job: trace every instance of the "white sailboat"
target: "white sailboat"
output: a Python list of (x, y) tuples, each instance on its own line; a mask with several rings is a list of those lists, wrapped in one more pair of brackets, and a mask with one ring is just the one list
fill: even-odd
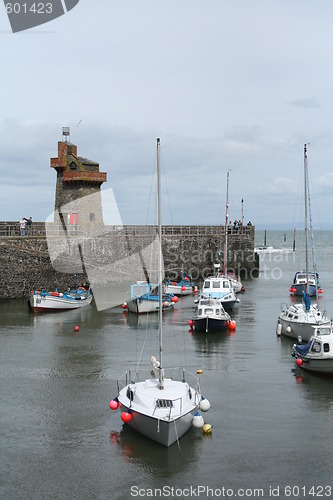
[(226, 201), (226, 214), (225, 219), (224, 242), (223, 265), (223, 270), (220, 274), (220, 276), (226, 278), (230, 280), (235, 293), (245, 292), (245, 289), (239, 277), (233, 272), (229, 271), (227, 266), (228, 250), (228, 220), (229, 216), (228, 212), (229, 204), (228, 196), (229, 186), (229, 171), (227, 171), (227, 178)]
[(305, 143), (304, 148), (304, 174), (305, 204), (305, 260), (306, 290), (303, 294), (303, 299), (302, 303), (287, 305), (283, 305), (277, 322), (276, 333), (279, 335), (284, 335), (302, 341), (309, 341), (314, 332), (313, 327), (321, 327), (331, 325), (331, 320), (327, 315), (327, 311), (320, 311), (318, 307), (318, 303), (312, 305), (308, 290), (309, 282), (308, 236), (309, 226), (308, 222), (309, 214), (308, 200), (310, 199), (308, 184), (308, 169), (307, 146)]
[(158, 209), (159, 259), (158, 265), (159, 279), (159, 361), (152, 355), (150, 359), (152, 366), (151, 378), (145, 378), (140, 382), (137, 369), (134, 373), (126, 372), (118, 382), (118, 395), (110, 403), (110, 409), (117, 409), (120, 404), (122, 410), (121, 419), (136, 431), (157, 442), (166, 446), (172, 445), (193, 426), (203, 426), (203, 419), (198, 413), (199, 407), (204, 411), (210, 408), (207, 400), (202, 398), (198, 378), (194, 376), (195, 382), (195, 388), (191, 387), (186, 378), (186, 373), (184, 369), (178, 369), (180, 376), (178, 380), (175, 370), (171, 370), (171, 374), (166, 376), (162, 355), (162, 257), (160, 183), (160, 165), (159, 157), (160, 139), (157, 139), (157, 175)]

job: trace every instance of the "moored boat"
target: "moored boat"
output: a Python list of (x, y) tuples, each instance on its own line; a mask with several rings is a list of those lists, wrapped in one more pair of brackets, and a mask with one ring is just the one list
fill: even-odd
[(195, 388), (191, 387), (187, 381), (187, 376), (184, 369), (180, 369), (177, 375), (172, 369), (167, 377), (162, 357), (163, 352), (162, 319), (162, 249), (160, 195), (160, 181), (159, 152), (160, 140), (157, 138), (157, 176), (159, 252), (158, 267), (158, 320), (159, 360), (153, 355), (150, 359), (152, 365), (151, 378), (139, 378), (138, 369), (133, 373), (127, 372), (118, 381), (118, 394), (110, 403), (110, 408), (116, 410), (120, 405), (122, 410), (121, 419), (136, 431), (149, 438), (163, 445), (168, 447), (180, 439), (193, 425), (202, 427), (204, 423), (202, 418), (197, 411), (200, 407), (204, 412), (208, 410), (210, 405), (207, 400), (202, 398), (199, 382), (199, 378), (195, 377)]
[(208, 333), (221, 331), (225, 331), (229, 329), (230, 316), (224, 309), (219, 300), (210, 298), (201, 298), (196, 306), (196, 310), (194, 318), (194, 327), (196, 331)]
[(316, 296), (316, 294), (322, 294), (323, 290), (319, 284), (319, 277), (318, 273), (309, 271), (307, 275), (306, 271), (299, 272), (301, 271), (295, 273), (292, 285), (290, 286), (289, 291), (292, 296), (302, 296), (304, 291), (305, 293), (308, 289), (308, 296)]
[(189, 295), (194, 293), (195, 285), (192, 280), (192, 276), (189, 276), (183, 275), (181, 280), (177, 282), (177, 281), (168, 280), (166, 283), (165, 288), (165, 292), (168, 293), (173, 294), (177, 296), (182, 296)]
[(42, 291), (34, 290), (31, 291), (28, 301), (29, 308), (36, 313), (44, 312), (60, 311), (78, 309), (90, 305), (93, 297), (90, 289), (86, 289), (82, 286), (77, 289), (70, 290), (66, 292), (50, 291), (40, 290)]
[[(159, 288), (157, 284), (149, 283), (145, 281), (140, 281), (131, 285), (130, 294), (130, 299), (124, 306), (131, 312), (138, 314), (151, 313), (159, 311)], [(175, 302), (173, 295), (162, 293), (162, 311), (172, 310)]]
[[(222, 305), (224, 309), (229, 310), (234, 308), (234, 307), (239, 301), (235, 294), (231, 281), (227, 278), (219, 275), (218, 271), (216, 276), (210, 276), (205, 279), (201, 290), (200, 297), (204, 298), (204, 297), (208, 298), (217, 299)], [(220, 265), (218, 264), (214, 264), (215, 269), (219, 269)]]
[[(308, 167), (307, 146), (305, 143), (304, 148), (304, 198), (305, 220), (305, 289), (302, 293), (303, 298), (302, 303), (287, 305), (282, 306), (277, 322), (276, 331), (278, 335), (285, 335), (296, 339), (300, 338), (302, 342), (309, 341), (313, 331), (313, 327), (327, 326), (331, 320), (327, 315), (326, 311), (320, 311), (318, 305), (318, 293), (316, 293), (316, 304), (312, 304), (309, 293), (309, 269), (308, 246), (308, 239), (309, 227), (308, 220), (310, 220), (310, 228), (312, 233), (310, 202), (310, 196), (308, 184)], [(314, 261), (314, 245), (312, 240), (312, 252)]]
[(330, 325), (317, 327), (313, 329), (313, 333), (308, 343), (306, 344), (294, 344), (291, 355), (296, 358), (296, 362), (297, 366), (307, 371), (319, 374), (333, 376), (333, 332), (332, 323), (328, 324)]

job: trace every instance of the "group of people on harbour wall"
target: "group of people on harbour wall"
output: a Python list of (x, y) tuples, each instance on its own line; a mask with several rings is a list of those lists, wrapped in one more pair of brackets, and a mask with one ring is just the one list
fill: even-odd
[(23, 216), (19, 223), (20, 225), (20, 234), (21, 236), (25, 236), (25, 229), (27, 226), (27, 236), (32, 235), (32, 218), (31, 215), (29, 219), (28, 219), (24, 217)]
[[(230, 219), (228, 226), (228, 234), (237, 234), (239, 229), (241, 230), (243, 227), (243, 222), (240, 220), (235, 220), (233, 224), (231, 220)], [(247, 224), (247, 227), (253, 226), (250, 220)]]

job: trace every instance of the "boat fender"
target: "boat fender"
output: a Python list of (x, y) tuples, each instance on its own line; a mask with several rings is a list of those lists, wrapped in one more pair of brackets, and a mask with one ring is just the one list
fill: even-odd
[(193, 417), (192, 423), (193, 427), (198, 428), (202, 428), (204, 424), (204, 420), (202, 416), (197, 412)]
[(210, 403), (207, 398), (202, 397), (202, 398), (199, 405), (201, 411), (205, 412), (209, 410), (210, 408)]
[(292, 330), (289, 324), (286, 329), (287, 334), (288, 333), (291, 333)]
[(282, 333), (282, 325), (281, 323), (277, 323), (276, 332), (276, 333), (279, 337)]

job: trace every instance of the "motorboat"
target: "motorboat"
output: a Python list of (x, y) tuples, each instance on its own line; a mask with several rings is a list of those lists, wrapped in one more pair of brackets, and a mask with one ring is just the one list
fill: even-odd
[(207, 333), (215, 332), (220, 331), (224, 331), (228, 330), (230, 320), (230, 316), (224, 309), (220, 301), (216, 299), (210, 298), (201, 298), (196, 306), (196, 310), (194, 318), (194, 325), (195, 331)]
[[(225, 310), (229, 310), (234, 308), (235, 304), (239, 303), (239, 299), (236, 296), (231, 281), (227, 278), (223, 276), (220, 276), (218, 272), (217, 272), (216, 276), (211, 276), (207, 277), (204, 281), (199, 298), (206, 298), (217, 299), (221, 303)], [(214, 264), (215, 269), (219, 269), (220, 265), (219, 263)]]
[(328, 325), (313, 328), (313, 332), (308, 343), (306, 344), (294, 344), (291, 355), (296, 358), (296, 362), (297, 366), (309, 372), (312, 372), (318, 374), (333, 376), (333, 332), (332, 323)]
[(323, 289), (319, 285), (319, 277), (318, 273), (314, 272), (310, 272), (306, 273), (306, 270), (301, 272), (296, 272), (294, 276), (293, 282), (289, 289), (290, 295), (295, 296), (302, 296), (304, 291), (305, 293), (307, 288), (309, 296), (316, 296), (317, 293), (322, 295)]

